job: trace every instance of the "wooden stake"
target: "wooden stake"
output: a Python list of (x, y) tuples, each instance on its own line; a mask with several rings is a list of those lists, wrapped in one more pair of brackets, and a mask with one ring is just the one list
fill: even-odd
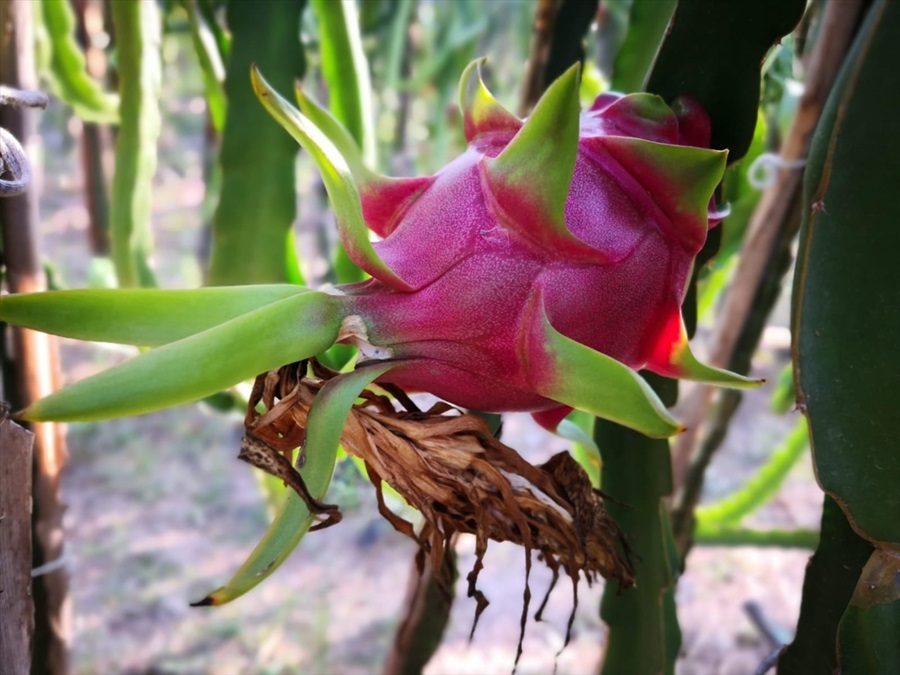
[[(62, 523), (63, 507), (59, 495), (59, 481), (66, 454), (61, 424), (34, 424), (33, 535), (33, 567), (60, 559), (64, 551)], [(46, 283), (38, 249), (38, 220), (37, 198), (40, 182), (39, 166), (31, 166), (35, 182), (21, 195), (0, 199), (0, 227), (2, 231), (8, 290), (16, 293), (46, 290)], [(68, 645), (71, 633), (71, 607), (66, 569), (62, 566), (35, 579), (33, 586), (35, 613), (33, 672), (63, 675), (68, 672)], [(11, 331), (12, 378), (4, 378), (8, 384), (5, 395), (17, 410), (59, 388), (58, 350), (55, 341), (45, 334), (18, 329)], [(14, 88), (33, 91), (38, 88), (33, 56), (34, 46), (32, 14), (40, 6), (30, 0), (3, 0), (0, 4), (0, 82)], [(37, 131), (33, 112), (24, 107), (0, 107), (0, 124), (21, 142), (27, 156), (33, 160)], [(6, 672), (5, 663), (0, 663), (0, 669)]]
[(33, 434), (8, 419), (0, 418), (0, 662), (5, 673), (25, 674), (31, 672), (31, 660), (34, 631), (34, 606), (31, 589), (32, 550), (31, 521), (32, 458)]

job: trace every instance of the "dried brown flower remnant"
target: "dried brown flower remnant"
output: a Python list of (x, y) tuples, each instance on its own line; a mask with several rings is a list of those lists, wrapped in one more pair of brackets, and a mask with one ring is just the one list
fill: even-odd
[[(400, 532), (416, 540), (420, 547), (419, 558), (421, 566), (428, 558), (436, 575), (443, 569), (444, 551), (454, 533), (470, 533), (476, 537), (476, 563), (467, 578), (469, 595), (477, 600), (475, 623), (488, 602), (475, 585), (489, 540), (514, 542), (524, 547), (526, 554), (526, 584), (522, 621), (524, 631), (530, 597), (527, 576), (533, 550), (553, 570), (555, 581), (561, 568), (576, 583), (581, 573), (591, 582), (598, 574), (626, 588), (635, 585), (628, 547), (619, 528), (606, 511), (600, 493), (593, 488), (585, 471), (566, 452), (557, 454), (544, 464), (536, 467), (492, 436), (484, 420), (441, 403), (425, 413), (389, 386), (385, 388), (404, 406), (398, 411), (390, 397), (367, 391), (354, 407), (343, 429), (342, 443), (347, 452), (362, 459), (376, 490), (380, 513)], [(306, 363), (293, 364), (257, 377), (249, 407), (241, 457), (282, 478), (302, 496), (312, 511), (326, 517), (317, 527), (325, 527), (341, 519), (335, 506), (321, 504), (310, 497), (298, 473), (283, 454), (299, 446), (303, 452), (315, 453), (315, 448), (303, 448), (307, 414), (317, 391), (336, 373), (313, 361), (311, 365), (314, 377), (305, 377)], [(425, 523), (417, 533), (412, 524), (388, 509), (382, 495), (382, 482), (386, 482), (423, 515)], [(260, 401), (266, 411), (256, 411)]]
[[(295, 469), (291, 459), (294, 448), (301, 447), (298, 464), (302, 465), (304, 458), (302, 447), (305, 438), (305, 419), (313, 397), (322, 384), (302, 378), (306, 363), (295, 363), (257, 377), (248, 402), (248, 410), (245, 420), (246, 433), (241, 442), (238, 458), (284, 481), (285, 485), (294, 489), (307, 505), (311, 513), (324, 516), (324, 520), (312, 526), (311, 530), (322, 529), (340, 521), (342, 517), (336, 505), (329, 505), (318, 501), (310, 494), (299, 472)], [(260, 402), (265, 408), (265, 413), (256, 412)]]

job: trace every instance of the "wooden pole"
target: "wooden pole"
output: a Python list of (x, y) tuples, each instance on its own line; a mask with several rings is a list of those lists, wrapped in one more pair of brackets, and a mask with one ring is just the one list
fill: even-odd
[(13, 675), (24, 675), (30, 672), (34, 632), (34, 609), (31, 574), (32, 564), (31, 509), (33, 434), (4, 417), (0, 419), (0, 662), (4, 672)]
[[(64, 509), (59, 497), (59, 482), (65, 457), (64, 439), (61, 424), (33, 424), (34, 441), (33, 514), (33, 566), (37, 567), (61, 559), (64, 549), (62, 518)], [(46, 283), (39, 255), (37, 195), (40, 181), (36, 180), (22, 195), (0, 198), (0, 215), (8, 290), (17, 293), (46, 290)], [(35, 627), (32, 672), (62, 675), (68, 672), (68, 647), (71, 631), (71, 610), (66, 567), (58, 567), (34, 580)], [(19, 329), (11, 330), (10, 350), (12, 357), (13, 384), (4, 394), (17, 410), (52, 392), (59, 384), (58, 350), (55, 341), (47, 335)], [(34, 91), (38, 87), (33, 56), (34, 48), (32, 13), (40, 5), (29, 0), (0, 0), (0, 82), (14, 88)], [(34, 112), (25, 107), (0, 106), (0, 125), (21, 142), (27, 156), (33, 159), (37, 135)], [(32, 174), (39, 180), (38, 167), (32, 167)]]

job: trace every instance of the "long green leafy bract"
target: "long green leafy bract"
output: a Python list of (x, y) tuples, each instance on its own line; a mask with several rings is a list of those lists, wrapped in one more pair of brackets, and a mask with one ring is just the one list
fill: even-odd
[(74, 339), (152, 347), (176, 341), (203, 331), (269, 304), (310, 291), (306, 287), (286, 284), (224, 287), (184, 290), (116, 289), (71, 290), (0, 296), (0, 321)]
[[(306, 463), (300, 472), (311, 495), (318, 500), (324, 497), (331, 480), (344, 423), (355, 400), (366, 386), (396, 365), (393, 361), (365, 366), (331, 380), (319, 393), (309, 413), (307, 425)], [(265, 535), (244, 564), (225, 585), (213, 591), (195, 605), (220, 605), (231, 601), (246, 593), (274, 572), (294, 550), (313, 523), (314, 518), (304, 502), (295, 492), (290, 491)]]
[(336, 339), (342, 319), (340, 298), (310, 291), (278, 301), (186, 338), (157, 348), (115, 367), (86, 379), (38, 401), (21, 413), (21, 417), (31, 420), (86, 421), (141, 414), (197, 400), (267, 371), (314, 355), (328, 348)]
[(541, 307), (540, 348), (545, 356), (545, 363), (535, 370), (535, 388), (545, 396), (566, 405), (586, 411), (635, 430), (654, 438), (666, 438), (684, 429), (671, 415), (647, 383), (632, 369), (610, 357), (568, 338), (554, 329)]
[(409, 284), (402, 279), (379, 258), (369, 239), (368, 229), (363, 219), (360, 197), (349, 166), (331, 140), (305, 116), (272, 88), (256, 67), (250, 69), (253, 87), (266, 110), (311, 154), (317, 164), (334, 210), (341, 240), (351, 258), (372, 275), (400, 290), (411, 290)]

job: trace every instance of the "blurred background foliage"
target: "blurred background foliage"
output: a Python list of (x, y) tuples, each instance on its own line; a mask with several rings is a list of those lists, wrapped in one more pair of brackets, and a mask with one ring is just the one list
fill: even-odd
[[(364, 277), (341, 249), (315, 166), (260, 106), (249, 85), (249, 65), (256, 63), (274, 87), (287, 94), (297, 80), (350, 130), (371, 167), (392, 175), (433, 174), (466, 147), (455, 100), (459, 74), (472, 59), (487, 55), (486, 78), (498, 100), (524, 115), (546, 85), (574, 60), (583, 60), (582, 100), (586, 106), (605, 89), (695, 96), (712, 115), (714, 147), (729, 147), (731, 164), (716, 201), (730, 212), (704, 248), (683, 313), (715, 361), (736, 371), (767, 373), (771, 383), (740, 420), (741, 393), (684, 390), (678, 405), (694, 431), (670, 445), (574, 414), (562, 428), (572, 451), (602, 489), (617, 500), (609, 505), (640, 555), (637, 591), (604, 594), (601, 616), (610, 628), (595, 657), (604, 673), (673, 672), (682, 647), (674, 588), (697, 546), (820, 547), (806, 583), (798, 637), (778, 666), (785, 672), (812, 672), (810, 664), (848, 658), (848, 672), (889, 672), (896, 650), (876, 664), (869, 638), (886, 649), (898, 612), (896, 581), (886, 581), (896, 550), (896, 480), (900, 472), (886, 431), (867, 436), (867, 449), (835, 459), (834, 438), (863, 433), (857, 425), (887, 425), (891, 410), (873, 403), (855, 416), (839, 415), (843, 400), (876, 383), (873, 371), (839, 392), (814, 376), (837, 350), (861, 350), (859, 335), (829, 334), (808, 357), (795, 331), (816, 335), (828, 312), (830, 275), (844, 274), (848, 312), (857, 298), (877, 299), (887, 351), (897, 334), (897, 293), (880, 293), (890, 261), (880, 259), (870, 276), (855, 274), (876, 252), (889, 250), (887, 184), (869, 191), (870, 248), (854, 253), (851, 274), (834, 252), (852, 250), (858, 240), (811, 241), (814, 216), (841, 218), (842, 199), (860, 189), (849, 167), (865, 164), (876, 146), (861, 138), (852, 149), (829, 146), (829, 132), (847, 115), (862, 128), (886, 106), (878, 91), (900, 91), (889, 55), (899, 41), (896, 3), (847, 0), (771, 3), (701, 0), (284, 0), (254, 3), (243, 0), (44, 0), (17, 6), (32, 15), (38, 74), (56, 100), (39, 122), (44, 140), (42, 218), (46, 274), (53, 288), (348, 282)], [(798, 400), (822, 442), (815, 460), (819, 478), (829, 480), (821, 545), (816, 527), (759, 528), (751, 524), (801, 460), (809, 464), (810, 433), (793, 407)], [(387, 671), (416, 672), (438, 646), (451, 606), (434, 601), (417, 620), (423, 633)], [(732, 445), (763, 445), (744, 479), (710, 492), (706, 471), (731, 430)], [(794, 317), (794, 356), (787, 327), (789, 286), (798, 237), (802, 251), (813, 251), (801, 272), (813, 275)], [(367, 489), (349, 461), (339, 467), (334, 487), (345, 510)], [(55, 213), (78, 200), (84, 205), (78, 240), (61, 232)], [(885, 592), (874, 602), (852, 593), (864, 566)], [(319, 650), (308, 669), (331, 670), (319, 615), (310, 634)], [(245, 403), (231, 391), (207, 401), (222, 414), (241, 412)], [(862, 482), (848, 479), (866, 457), (877, 457), (885, 471)], [(819, 186), (809, 175), (805, 197), (800, 178), (812, 150), (818, 175), (844, 177)], [(265, 501), (274, 506), (284, 495), (278, 480), (259, 478)], [(806, 607), (824, 594), (833, 599), (828, 616)], [(671, 382), (652, 383), (675, 405), (677, 394)], [(790, 639), (793, 628), (772, 639), (773, 656)], [(813, 378), (794, 387), (798, 364)], [(91, 657), (82, 653), (75, 669), (90, 672)], [(64, 171), (74, 151), (79, 156), (75, 176)], [(402, 596), (405, 581), (393, 578), (390, 593)], [(336, 349), (325, 357), (342, 364), (349, 355)], [(74, 471), (92, 457), (73, 454)], [(886, 164), (867, 185), (892, 174)], [(877, 319), (865, 314), (856, 323), (871, 327)], [(278, 672), (257, 661), (253, 671)], [(75, 440), (94, 433), (76, 427)], [(817, 408), (802, 392), (815, 391)], [(766, 620), (753, 618), (765, 634)]]

